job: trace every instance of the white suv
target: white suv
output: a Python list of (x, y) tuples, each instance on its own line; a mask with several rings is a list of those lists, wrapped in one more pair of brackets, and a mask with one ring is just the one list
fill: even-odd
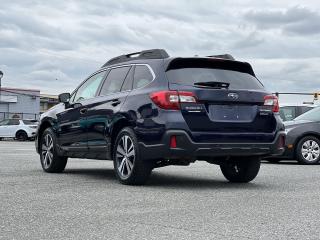
[(24, 141), (35, 137), (36, 130), (37, 128), (38, 122), (34, 120), (29, 120), (9, 119), (5, 119), (0, 121), (0, 140), (2, 140), (2, 138), (14, 138), (21, 141)]

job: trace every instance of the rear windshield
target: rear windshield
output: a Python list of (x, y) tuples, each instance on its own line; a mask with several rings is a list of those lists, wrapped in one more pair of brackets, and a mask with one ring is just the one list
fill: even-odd
[(235, 90), (236, 89), (252, 89), (256, 90), (259, 89), (263, 89), (263, 85), (253, 76), (247, 73), (237, 71), (221, 69), (209, 68), (181, 68), (179, 69), (175, 69), (167, 71), (167, 76), (170, 83), (193, 86), (198, 83), (205, 82), (220, 82), (229, 84), (229, 89)]

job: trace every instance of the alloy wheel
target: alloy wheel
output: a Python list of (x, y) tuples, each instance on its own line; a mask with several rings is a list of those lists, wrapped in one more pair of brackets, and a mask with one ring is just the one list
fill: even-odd
[(320, 148), (317, 142), (313, 140), (307, 140), (302, 144), (301, 151), (303, 158), (307, 161), (311, 162), (315, 161), (319, 158), (320, 152)]
[(118, 145), (116, 151), (116, 159), (118, 172), (120, 173), (121, 177), (125, 179), (129, 177), (132, 172), (134, 166), (135, 158), (135, 150), (134, 146), (133, 141), (128, 135), (123, 135), (125, 136), (122, 136), (118, 143)]
[(53, 158), (53, 140), (51, 135), (48, 134), (44, 136), (42, 142), (41, 155), (42, 153), (42, 162), (45, 169), (49, 168), (52, 162)]

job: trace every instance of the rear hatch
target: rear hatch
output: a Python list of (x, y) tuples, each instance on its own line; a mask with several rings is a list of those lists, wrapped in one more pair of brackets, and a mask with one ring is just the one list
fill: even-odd
[(193, 137), (200, 141), (205, 141), (211, 139), (220, 139), (217, 141), (231, 142), (246, 141), (250, 142), (260, 140), (265, 142), (269, 142), (273, 140), (276, 127), (276, 120), (270, 106), (265, 106), (265, 96), (270, 95), (265, 91), (263, 86), (255, 76), (251, 66), (247, 63), (212, 58), (176, 58), (169, 63), (166, 73), (169, 81), (169, 89), (181, 92), (192, 93), (198, 102), (194, 103), (190, 102), (184, 103), (181, 102), (181, 111), (186, 122), (192, 133)]

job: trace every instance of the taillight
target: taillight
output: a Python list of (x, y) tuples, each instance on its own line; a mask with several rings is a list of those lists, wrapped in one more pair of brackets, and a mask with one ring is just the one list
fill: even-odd
[(276, 96), (272, 95), (268, 95), (264, 97), (264, 105), (267, 106), (272, 106), (272, 111), (275, 112), (279, 112), (279, 105), (278, 98)]
[(150, 94), (151, 99), (155, 104), (161, 108), (171, 110), (179, 110), (180, 108), (180, 103), (196, 103), (197, 101), (193, 93), (192, 92), (176, 91), (158, 91), (160, 92), (155, 92)]

